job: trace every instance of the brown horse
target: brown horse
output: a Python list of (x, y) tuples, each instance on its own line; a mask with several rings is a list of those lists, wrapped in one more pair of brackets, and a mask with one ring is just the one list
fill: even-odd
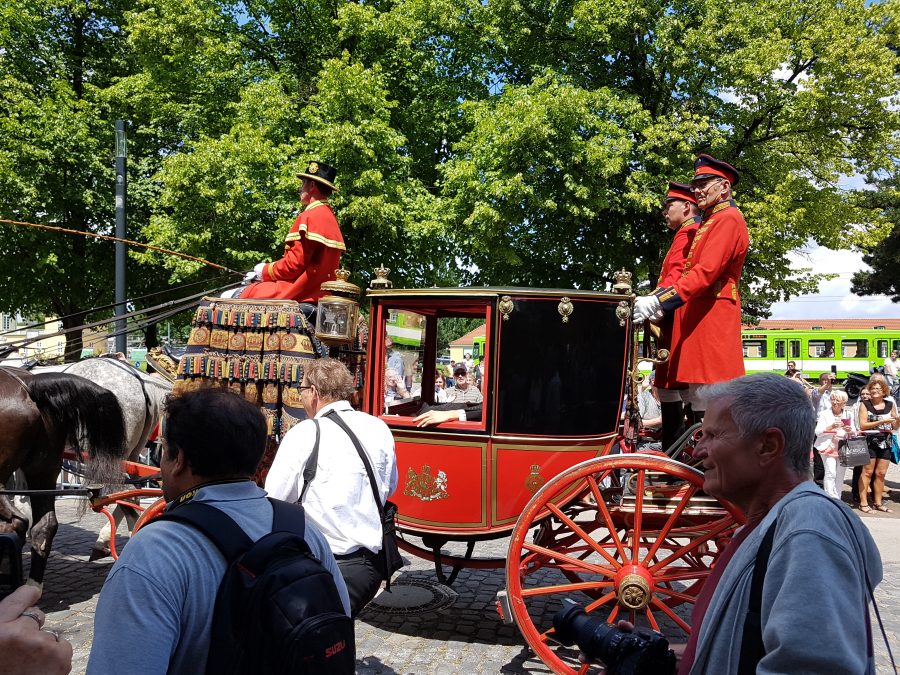
[[(66, 447), (74, 447), (80, 457), (87, 448), (88, 481), (94, 483), (115, 483), (121, 471), (120, 461), (125, 450), (123, 416), (116, 397), (107, 390), (77, 375), (62, 373), (33, 374), (19, 368), (0, 368), (0, 486), (4, 486), (16, 469), (21, 469), (30, 490), (54, 490)], [(51, 495), (31, 496), (33, 520), (31, 532), (31, 563), (28, 582), (41, 587), (52, 542), (58, 527), (55, 511), (55, 498)], [(16, 531), (24, 542), (27, 520), (4, 495), (0, 495), (0, 531)]]

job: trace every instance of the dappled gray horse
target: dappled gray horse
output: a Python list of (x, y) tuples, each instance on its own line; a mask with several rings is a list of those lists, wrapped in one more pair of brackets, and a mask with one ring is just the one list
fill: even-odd
[[(151, 433), (158, 423), (162, 414), (166, 396), (172, 391), (172, 384), (164, 379), (144, 373), (127, 362), (109, 357), (100, 357), (83, 360), (68, 367), (65, 372), (79, 375), (107, 389), (115, 395), (122, 410), (126, 436), (126, 451), (122, 457), (136, 462), (144, 449)], [(91, 553), (91, 560), (109, 555), (111, 528), (108, 522), (101, 531)], [(132, 509), (115, 506), (113, 513), (117, 529), (124, 516), (130, 530), (139, 515)]]

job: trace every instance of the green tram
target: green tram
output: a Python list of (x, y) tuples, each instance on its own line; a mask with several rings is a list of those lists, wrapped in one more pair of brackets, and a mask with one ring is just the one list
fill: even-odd
[[(797, 368), (807, 380), (814, 381), (823, 373), (832, 371), (840, 381), (845, 380), (849, 372), (868, 374), (871, 368), (881, 366), (892, 350), (900, 350), (900, 331), (875, 328), (869, 329), (812, 329), (808, 330), (782, 328), (772, 329), (754, 328), (741, 331), (745, 369), (747, 373), (766, 372), (785, 373), (788, 361), (794, 361)], [(649, 372), (650, 364), (644, 361), (641, 365), (641, 371)]]

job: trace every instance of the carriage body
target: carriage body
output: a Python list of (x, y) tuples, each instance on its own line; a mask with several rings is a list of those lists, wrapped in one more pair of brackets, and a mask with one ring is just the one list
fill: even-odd
[[(530, 498), (553, 476), (582, 461), (606, 454), (615, 440), (620, 423), (630, 345), (628, 322), (622, 318), (623, 295), (580, 291), (512, 288), (410, 289), (371, 290), (371, 323), (364, 410), (380, 417), (391, 427), (396, 443), (399, 483), (392, 500), (398, 504), (400, 529), (418, 535), (438, 535), (446, 539), (490, 538), (509, 534)], [(418, 428), (413, 421), (422, 404), (436, 405), (435, 380), (443, 323), (463, 320), (484, 328), (481, 419), (449, 422), (427, 428)], [(410, 401), (385, 402), (385, 374), (395, 356), (385, 348), (388, 335), (408, 363), (411, 356), (421, 364), (421, 390)], [(563, 505), (573, 494), (561, 494), (556, 502)]]

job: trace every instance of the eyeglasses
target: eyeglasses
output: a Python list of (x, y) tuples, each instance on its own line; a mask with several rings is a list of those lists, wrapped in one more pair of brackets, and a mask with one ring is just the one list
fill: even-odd
[(304, 386), (299, 386), (296, 388), (300, 391), (307, 389), (310, 389), (314, 388), (314, 385), (302, 385)]
[(723, 179), (719, 178), (713, 178), (701, 181), (696, 183), (692, 183), (690, 186), (692, 193), (704, 192), (710, 188), (713, 184), (721, 183)]

